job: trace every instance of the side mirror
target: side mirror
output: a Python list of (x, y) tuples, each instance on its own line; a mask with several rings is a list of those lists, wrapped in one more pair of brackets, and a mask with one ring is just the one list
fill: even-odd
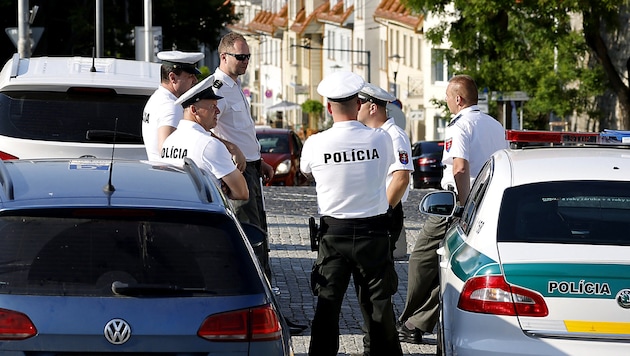
[(424, 214), (447, 217), (453, 216), (456, 210), (457, 197), (455, 193), (448, 190), (440, 191), (431, 192), (424, 196), (419, 205), (419, 211)]

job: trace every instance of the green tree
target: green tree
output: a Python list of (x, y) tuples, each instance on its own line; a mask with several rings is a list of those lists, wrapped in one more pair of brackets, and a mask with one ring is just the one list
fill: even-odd
[[(594, 97), (603, 93), (606, 88), (611, 88), (617, 96), (622, 107), (626, 108), (622, 126), (630, 128), (630, 96), (621, 76), (623, 72), (616, 69), (609, 58), (610, 45), (605, 42), (605, 29), (614, 29), (618, 24), (620, 6), (627, 4), (626, 0), (408, 0), (402, 0), (417, 13), (429, 13), (446, 16), (453, 21), (444, 21), (438, 26), (427, 31), (426, 35), (434, 43), (450, 42), (452, 50), (449, 54), (449, 61), (457, 72), (467, 73), (475, 77), (480, 87), (495, 91), (526, 91), (531, 99), (526, 104), (526, 128), (546, 128), (550, 113), (563, 117), (573, 114), (587, 114), (599, 120), (601, 115), (594, 107)], [(572, 30), (571, 14), (582, 14), (584, 32)], [(609, 122), (601, 122), (600, 128), (615, 126)]]

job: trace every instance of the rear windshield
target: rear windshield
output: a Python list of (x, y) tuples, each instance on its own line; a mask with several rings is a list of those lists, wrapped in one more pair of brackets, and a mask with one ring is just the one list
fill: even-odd
[[(118, 213), (111, 210), (104, 210), (107, 218), (92, 218), (90, 212), (73, 210), (54, 217), (45, 217), (38, 213), (26, 215), (0, 217), (0, 293), (8, 294), (102, 296), (113, 296), (112, 283), (117, 282), (137, 287), (142, 295), (162, 295), (170, 289), (181, 291), (183, 295), (227, 295), (259, 293), (262, 289), (255, 266), (235, 224), (228, 218), (222, 215), (210, 216), (206, 214), (194, 217), (194, 213), (165, 212), (161, 213), (125, 210), (125, 217), (117, 217)], [(152, 287), (145, 290), (142, 286)]]
[(573, 181), (569, 182), (550, 182), (533, 184), (511, 188), (505, 191), (499, 217), (498, 240), (505, 242), (530, 242), (605, 245), (630, 245), (630, 182)]
[(143, 108), (147, 101), (147, 96), (120, 95), (113, 93), (76, 91), (67, 93), (23, 91), (25, 92), (8, 92), (0, 93), (0, 135), (8, 136), (17, 138), (53, 141), (87, 143), (112, 143), (114, 138), (113, 131), (117, 130), (116, 143), (142, 143), (141, 126)]

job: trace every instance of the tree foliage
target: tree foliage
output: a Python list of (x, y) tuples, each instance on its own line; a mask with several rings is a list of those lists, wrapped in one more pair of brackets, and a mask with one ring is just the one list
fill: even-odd
[[(211, 48), (216, 48), (222, 31), (227, 24), (235, 22), (237, 18), (232, 12), (232, 6), (228, 0), (191, 0), (185, 1), (161, 0), (152, 2), (152, 25), (162, 27), (163, 50), (177, 49), (187, 51), (197, 50), (203, 44)], [(91, 56), (95, 41), (95, 0), (29, 0), (29, 8), (38, 5), (39, 9), (33, 25), (45, 28), (42, 38), (33, 52), (33, 56), (52, 55), (74, 55)], [(132, 33), (136, 26), (144, 26), (144, 2), (137, 0), (102, 0), (103, 5), (104, 51), (105, 56), (131, 59), (135, 58), (135, 47)], [(5, 14), (0, 21), (4, 28), (17, 26), (17, 0), (0, 0), (0, 11)], [(16, 50), (12, 43), (5, 38), (7, 46), (1, 47), (3, 59), (8, 59)]]
[[(430, 13), (443, 16), (447, 19), (425, 33), (434, 44), (449, 42), (453, 50), (449, 53), (449, 61), (455, 72), (470, 74), (475, 78), (480, 88), (487, 88), (491, 91), (525, 91), (531, 99), (525, 105), (526, 119), (525, 128), (545, 129), (551, 113), (560, 117), (567, 117), (574, 114), (585, 114), (600, 120), (602, 115), (594, 107), (594, 97), (610, 88), (616, 94), (622, 107), (629, 106), (623, 124), (629, 128), (630, 96), (622, 77), (624, 70), (617, 70), (609, 57), (609, 45), (605, 40), (605, 34), (617, 28), (620, 8), (628, 0), (407, 0), (403, 0), (407, 6), (419, 13)], [(582, 23), (575, 23), (576, 15), (582, 15)], [(611, 129), (612, 123), (603, 123)]]

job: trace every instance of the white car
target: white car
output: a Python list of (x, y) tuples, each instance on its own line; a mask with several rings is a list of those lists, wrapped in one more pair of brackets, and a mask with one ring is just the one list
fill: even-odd
[(61, 158), (74, 158), (85, 156), (110, 159), (115, 141), (114, 158), (147, 159), (141, 135), (142, 111), (149, 97), (160, 84), (160, 64), (147, 62), (109, 58), (55, 57), (20, 58), (16, 53), (4, 66), (0, 74), (0, 159)]
[[(429, 193), (420, 204), (420, 210), (425, 213), (451, 217), (452, 221), (439, 251), (441, 299), (438, 340), (438, 355), (630, 355), (630, 147), (598, 147), (583, 144), (576, 147), (549, 147), (508, 149), (496, 152), (486, 164), (474, 183), (464, 207), (455, 207), (455, 194), (446, 190)], [(592, 142), (590, 136), (556, 133), (558, 141)], [(536, 132), (515, 132), (519, 134), (536, 136)]]

